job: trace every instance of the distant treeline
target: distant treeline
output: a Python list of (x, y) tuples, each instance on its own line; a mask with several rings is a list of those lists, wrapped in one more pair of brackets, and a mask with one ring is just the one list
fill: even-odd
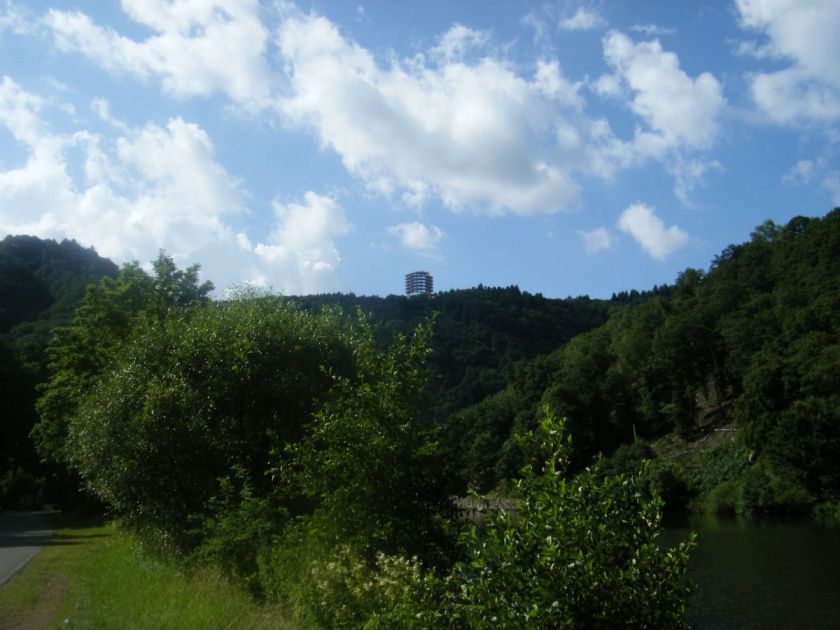
[(288, 298), (308, 311), (316, 311), (325, 305), (338, 306), (350, 315), (359, 309), (373, 318), (377, 326), (377, 341), (383, 348), (396, 333), (405, 334), (424, 321), (434, 317), (431, 345), (429, 394), (434, 402), (433, 409), (435, 421), (443, 421), (454, 412), (476, 403), (504, 388), (520, 363), (560, 347), (575, 336), (601, 325), (606, 321), (609, 305), (607, 301), (584, 298), (550, 299), (520, 291), (519, 287), (493, 288), (481, 286), (473, 289), (453, 290), (436, 294), (432, 297), (420, 296), (411, 297), (392, 295), (384, 298), (338, 294), (330, 294)]

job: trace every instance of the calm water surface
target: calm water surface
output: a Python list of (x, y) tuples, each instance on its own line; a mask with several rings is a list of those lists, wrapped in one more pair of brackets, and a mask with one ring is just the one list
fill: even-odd
[(689, 572), (696, 585), (689, 615), (690, 622), (698, 629), (775, 629), (779, 628), (840, 629), (840, 528), (828, 528), (807, 521), (726, 519), (715, 517), (692, 517), (687, 521), (672, 525), (666, 530), (664, 543), (671, 544), (686, 537), (689, 529), (698, 533), (698, 544), (693, 551)]

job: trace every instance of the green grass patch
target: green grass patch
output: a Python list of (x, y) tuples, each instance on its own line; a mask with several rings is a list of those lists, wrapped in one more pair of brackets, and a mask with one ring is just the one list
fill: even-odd
[(49, 544), (16, 576), (0, 590), (0, 627), (63, 628), (294, 628), (280, 609), (256, 602), (244, 591), (228, 583), (215, 571), (209, 569), (187, 570), (148, 554), (129, 536), (110, 525), (69, 523), (59, 523)]

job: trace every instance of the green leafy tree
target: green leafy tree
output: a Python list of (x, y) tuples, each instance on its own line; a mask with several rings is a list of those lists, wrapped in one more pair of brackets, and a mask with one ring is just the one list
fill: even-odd
[[(255, 499), (268, 501), (278, 515), (294, 507), (285, 481), (269, 475), (277, 454), (282, 454), (287, 444), (300, 439), (315, 408), (328, 396), (336, 379), (354, 374), (353, 338), (336, 314), (307, 315), (280, 298), (268, 297), (209, 304), (189, 310), (170, 310), (165, 319), (143, 319), (134, 328), (106, 369), (89, 383), (68, 423), (67, 456), (90, 490), (115, 513), (137, 529), (150, 532), (160, 541), (186, 551), (201, 543), (203, 534), (195, 523), (212, 517), (220, 505), (230, 505), (233, 487), (251, 511)], [(219, 533), (225, 530), (220, 520), (211, 527)]]
[(65, 450), (68, 420), (76, 413), (80, 402), (102, 371), (118, 356), (121, 345), (139, 323), (148, 320), (157, 322), (165, 318), (170, 309), (187, 308), (207, 303), (213, 283), (198, 284), (198, 265), (179, 271), (172, 260), (162, 252), (153, 264), (154, 275), (150, 276), (136, 263), (125, 264), (115, 278), (107, 277), (88, 287), (83, 301), (69, 326), (55, 329), (48, 349), (50, 377), (37, 404), (40, 419), (32, 432), (41, 457), (51, 462), (67, 461)]
[(289, 460), (295, 471), (292, 478), (317, 504), (317, 518), (328, 530), (328, 537), (350, 545), (369, 557), (378, 552), (415, 554), (438, 561), (446, 555), (449, 545), (447, 525), (453, 513), (440, 460), (436, 455), (435, 432), (427, 423), (424, 389), (428, 376), (426, 367), (431, 324), (420, 325), (409, 338), (398, 335), (386, 352), (375, 351), (372, 328), (362, 320), (358, 326), (359, 336), (354, 345), (355, 373), (351, 376), (332, 373), (334, 394), (314, 417), (303, 440), (289, 446)]

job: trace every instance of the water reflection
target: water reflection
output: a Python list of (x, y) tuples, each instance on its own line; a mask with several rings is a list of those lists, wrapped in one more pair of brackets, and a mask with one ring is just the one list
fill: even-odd
[(840, 529), (824, 527), (809, 521), (771, 520), (694, 516), (684, 522), (670, 524), (664, 536), (666, 545), (686, 538), (689, 529), (698, 533), (698, 545), (694, 550), (690, 566), (690, 576), (697, 586), (692, 602), (689, 619), (695, 627), (701, 629), (736, 628), (740, 629), (763, 628), (840, 628)]

